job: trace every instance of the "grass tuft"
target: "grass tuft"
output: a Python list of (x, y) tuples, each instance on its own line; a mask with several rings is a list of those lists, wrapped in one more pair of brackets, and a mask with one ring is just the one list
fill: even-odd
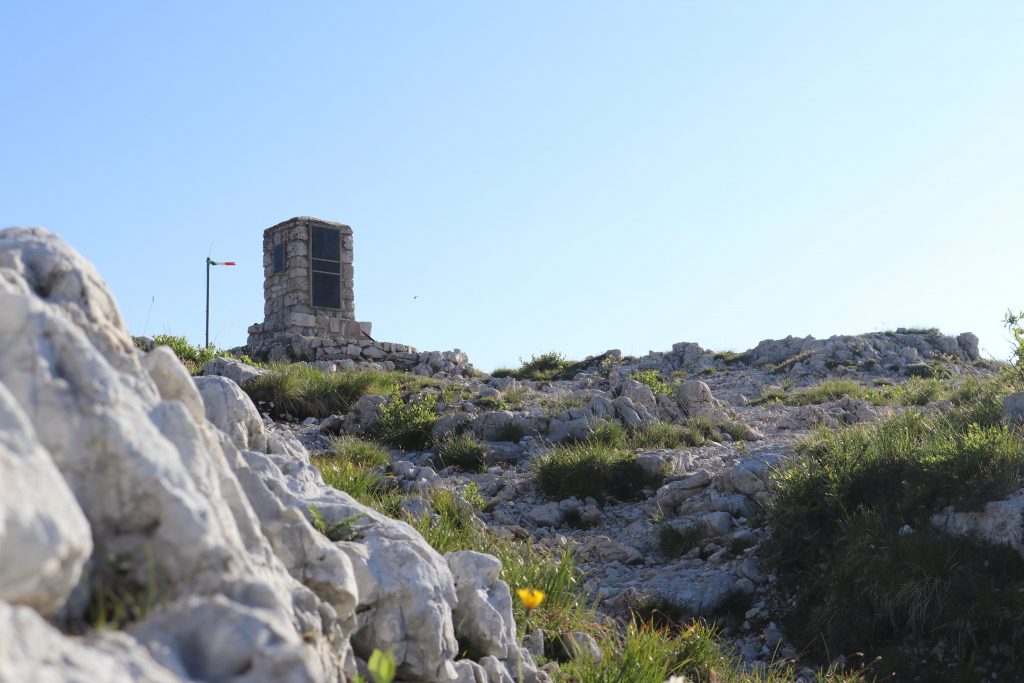
[(332, 414), (347, 412), (360, 397), (367, 394), (388, 395), (404, 386), (417, 385), (417, 378), (401, 373), (373, 371), (357, 371), (327, 372), (302, 364), (271, 365), (267, 374), (251, 379), (243, 388), (254, 401), (263, 401), (270, 405), (270, 412), (277, 417), (288, 415), (296, 417), (325, 417)]
[(600, 500), (611, 497), (623, 500), (633, 500), (640, 497), (644, 489), (658, 486), (664, 477), (651, 474), (642, 469), (636, 461), (636, 454), (629, 450), (596, 442), (586, 442), (579, 444), (568, 444), (556, 446), (538, 455), (532, 464), (541, 491), (550, 498), (558, 500), (574, 496), (581, 499), (590, 496)]
[(437, 447), (436, 458), (441, 467), (453, 466), (462, 471), (475, 473), (485, 471), (487, 463), (487, 452), (485, 446), (471, 434), (450, 435), (444, 438)]

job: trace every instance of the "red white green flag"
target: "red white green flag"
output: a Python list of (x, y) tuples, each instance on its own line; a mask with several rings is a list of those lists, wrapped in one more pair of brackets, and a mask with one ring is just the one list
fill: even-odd
[(208, 264), (214, 266), (220, 265), (227, 266), (234, 266), (238, 264), (233, 261), (216, 261), (208, 258)]

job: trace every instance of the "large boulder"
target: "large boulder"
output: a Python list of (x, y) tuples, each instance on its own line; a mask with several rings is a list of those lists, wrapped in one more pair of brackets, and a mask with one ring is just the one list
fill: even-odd
[(723, 404), (715, 398), (707, 384), (701, 381), (691, 381), (683, 383), (677, 390), (676, 398), (684, 412), (690, 417), (699, 417), (720, 423), (728, 421), (728, 417), (723, 408)]

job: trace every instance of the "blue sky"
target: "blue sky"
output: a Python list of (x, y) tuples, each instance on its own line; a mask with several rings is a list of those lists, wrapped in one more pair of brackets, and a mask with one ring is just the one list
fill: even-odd
[(554, 349), (576, 358), (614, 348), (638, 355), (687, 339), (715, 349), (744, 349), (764, 338), (861, 332), (922, 325), (978, 333), (988, 354), (1004, 358), (1010, 347), (999, 320), (1007, 307), (1024, 307), (1020, 262), (1024, 208), (1024, 3), (873, 3), (767, 2), (268, 3), (0, 2), (0, 225), (41, 225), (59, 233), (95, 264), (114, 292), (133, 334), (175, 333), (202, 342), (206, 255), (241, 265), (214, 271), (211, 339), (223, 347), (244, 343), (248, 324), (262, 320), (261, 230), (293, 215), (315, 215), (354, 227), (356, 318), (374, 322), (374, 337), (430, 349), (462, 348), (484, 370)]

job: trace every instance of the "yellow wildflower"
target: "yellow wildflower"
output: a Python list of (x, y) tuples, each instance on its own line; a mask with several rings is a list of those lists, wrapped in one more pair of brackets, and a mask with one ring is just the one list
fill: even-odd
[(517, 590), (517, 594), (527, 609), (535, 609), (542, 603), (546, 596), (544, 592), (540, 590), (532, 588), (522, 588)]

